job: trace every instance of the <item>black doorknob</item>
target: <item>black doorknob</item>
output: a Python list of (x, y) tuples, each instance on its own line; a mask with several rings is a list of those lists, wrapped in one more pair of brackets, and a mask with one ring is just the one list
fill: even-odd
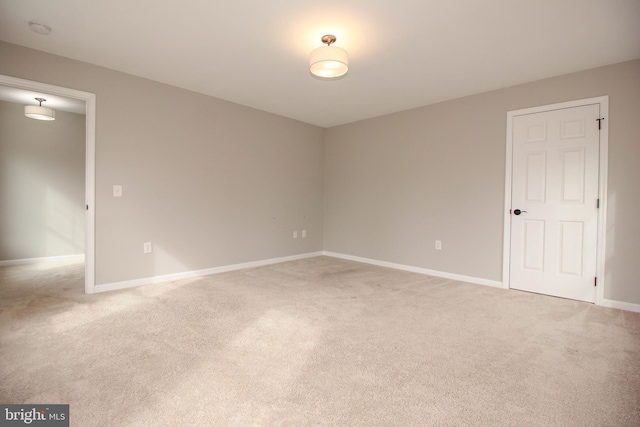
[(512, 212), (516, 215), (520, 215), (521, 213), (525, 213), (528, 211), (523, 211), (519, 209), (516, 209)]

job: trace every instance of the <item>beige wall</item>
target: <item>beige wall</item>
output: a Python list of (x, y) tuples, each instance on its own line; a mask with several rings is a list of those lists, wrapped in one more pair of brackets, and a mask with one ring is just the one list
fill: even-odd
[[(97, 93), (96, 236), (96, 284), (100, 284), (324, 250), (492, 280), (501, 280), (506, 113), (511, 110), (603, 95), (610, 95), (609, 200), (607, 231), (607, 299), (640, 304), (640, 265), (635, 259), (640, 252), (640, 232), (635, 219), (640, 206), (639, 177), (640, 151), (640, 61), (634, 61), (540, 81), (324, 130), (317, 127), (129, 75), (0, 42), (1, 74)], [(124, 198), (112, 198), (112, 184), (124, 185)], [(291, 239), (292, 230), (307, 229), (308, 239)], [(155, 243), (153, 255), (141, 254), (144, 241)], [(443, 240), (443, 250), (437, 253), (433, 248), (434, 239)]]
[(0, 101), (0, 260), (5, 261), (11, 260), (80, 254), (84, 253), (85, 145), (85, 115), (56, 111), (56, 121), (42, 121), (25, 118), (23, 104)]
[[(506, 115), (508, 111), (609, 94), (610, 111), (607, 242), (605, 299), (640, 304), (640, 228), (637, 221), (640, 201), (640, 59), (499, 90), (328, 129), (325, 134), (325, 250), (491, 280), (501, 281), (502, 256)], [(434, 250), (435, 239), (443, 240), (443, 251)]]
[[(317, 127), (210, 97), (107, 69), (5, 43), (0, 43), (0, 74), (91, 92), (97, 94), (96, 153), (96, 285), (305, 253), (322, 250), (322, 148), (323, 130)], [(111, 197), (113, 184), (123, 184), (124, 198)], [(142, 244), (149, 240), (155, 245), (153, 254), (143, 254)], [(292, 230), (307, 230), (307, 238), (292, 239)]]

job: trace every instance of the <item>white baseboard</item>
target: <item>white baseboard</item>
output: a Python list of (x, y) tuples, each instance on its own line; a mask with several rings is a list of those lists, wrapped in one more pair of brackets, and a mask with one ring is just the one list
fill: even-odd
[(96, 285), (95, 290), (96, 293), (109, 291), (136, 287), (145, 285), (198, 277), (226, 272), (280, 263), (319, 256), (323, 255), (322, 251), (321, 252), (309, 253), (291, 256), (270, 259), (231, 265), (217, 267), (205, 269), (151, 277), (112, 283)]
[[(386, 267), (449, 279), (470, 283), (495, 287), (499, 288), (503, 288), (502, 282), (443, 272), (416, 267), (376, 260), (360, 257), (325, 251), (324, 250), (323, 255), (343, 259)], [(604, 299), (600, 305), (605, 307), (640, 313), (640, 304)]]
[(640, 304), (629, 303), (625, 302), (606, 299), (602, 299), (602, 306), (606, 307), (619, 309), (627, 311), (636, 312), (640, 313)]
[(48, 257), (32, 258), (24, 259), (8, 260), (0, 261), (0, 267), (7, 266), (15, 266), (20, 265), (33, 264), (45, 262), (83, 262), (85, 258), (85, 254), (75, 254), (77, 255), (56, 256)]
[(502, 282), (462, 275), (438, 271), (417, 267), (393, 263), (366, 258), (336, 253), (328, 251), (324, 251), (323, 254), (327, 256), (365, 263), (385, 267), (438, 277), (464, 282), (488, 286), (500, 288), (504, 288)]

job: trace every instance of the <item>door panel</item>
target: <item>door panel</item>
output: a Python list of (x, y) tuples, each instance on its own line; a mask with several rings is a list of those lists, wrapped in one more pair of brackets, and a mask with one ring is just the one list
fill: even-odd
[(511, 217), (510, 288), (593, 302), (595, 298), (594, 280), (596, 273), (597, 215), (599, 148), (599, 134), (596, 120), (599, 116), (599, 105), (595, 104), (513, 117), (512, 213), (518, 208), (522, 213)]
[(559, 266), (559, 273), (566, 275), (571, 275), (576, 277), (580, 277), (583, 271), (582, 262), (583, 251), (574, 249), (583, 247), (584, 224), (582, 222), (566, 221), (560, 221), (560, 226), (559, 243), (560, 247), (558, 264)]
[(529, 202), (537, 202), (544, 203), (546, 198), (546, 153), (542, 151), (540, 152), (532, 152), (526, 154), (526, 194), (525, 199)]
[(575, 149), (561, 150), (561, 181), (562, 194), (561, 199), (563, 203), (574, 202), (580, 204), (584, 204), (584, 179), (585, 151), (583, 147)]

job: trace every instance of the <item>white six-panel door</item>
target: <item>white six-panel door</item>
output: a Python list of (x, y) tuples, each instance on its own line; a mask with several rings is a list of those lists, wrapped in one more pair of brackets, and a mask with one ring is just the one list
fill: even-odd
[(598, 128), (599, 104), (514, 116), (512, 126), (513, 158), (511, 209), (511, 220), (510, 287), (516, 289), (591, 302), (595, 299), (596, 256), (598, 228), (599, 132)]

